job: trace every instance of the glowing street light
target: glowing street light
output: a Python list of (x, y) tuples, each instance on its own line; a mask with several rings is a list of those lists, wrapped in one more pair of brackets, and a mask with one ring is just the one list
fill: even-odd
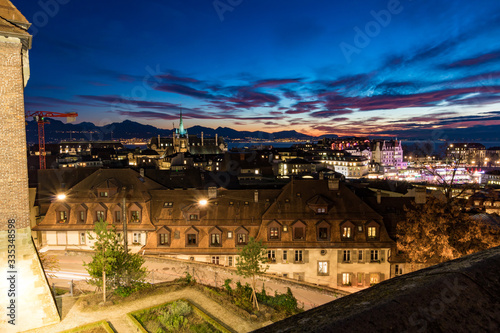
[(63, 193), (61, 194), (59, 194), (56, 196), (57, 200), (64, 200), (66, 199), (66, 195)]
[(200, 206), (204, 206), (207, 205), (208, 201), (205, 199), (203, 199), (198, 202)]

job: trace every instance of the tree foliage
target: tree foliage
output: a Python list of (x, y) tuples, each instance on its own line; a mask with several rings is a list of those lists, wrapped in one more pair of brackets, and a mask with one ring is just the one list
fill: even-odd
[(255, 288), (255, 277), (260, 274), (265, 273), (269, 267), (266, 263), (268, 259), (265, 251), (266, 247), (262, 243), (262, 241), (257, 241), (252, 237), (250, 237), (249, 242), (239, 251), (237, 260), (236, 265), (237, 270), (237, 274), (244, 277), (252, 277), (252, 294), (253, 306), (258, 309), (257, 298)]
[(107, 222), (101, 221), (96, 223), (94, 231), (95, 236), (89, 233), (89, 238), (95, 241), (92, 247), (94, 254), (90, 263), (83, 263), (91, 277), (90, 283), (99, 287), (103, 287), (103, 272), (105, 273), (106, 287), (114, 288), (127, 286), (131, 283), (138, 283), (143, 281), (146, 275), (146, 268), (142, 266), (145, 260), (138, 254), (126, 253), (124, 249), (122, 237), (119, 237), (114, 226), (109, 227)]
[(469, 217), (456, 200), (440, 199), (430, 196), (426, 203), (406, 210), (406, 220), (398, 224), (397, 230), (398, 236), (398, 250), (402, 251), (409, 262), (414, 263), (437, 263), (454, 259), (495, 246), (499, 244), (498, 237), (494, 237), (484, 226)]

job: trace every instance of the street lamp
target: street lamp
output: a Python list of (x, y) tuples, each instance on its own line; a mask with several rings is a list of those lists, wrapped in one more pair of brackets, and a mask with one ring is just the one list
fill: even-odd
[(61, 193), (56, 196), (57, 200), (64, 200), (66, 199), (66, 195), (63, 193)]
[(206, 206), (208, 202), (206, 199), (202, 199), (198, 201), (198, 204), (201, 206)]

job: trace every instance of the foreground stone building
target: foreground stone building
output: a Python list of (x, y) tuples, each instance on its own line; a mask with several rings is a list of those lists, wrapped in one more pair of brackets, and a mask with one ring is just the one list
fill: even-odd
[(389, 278), (390, 274), (390, 258), (394, 243), (390, 238), (380, 216), (353, 193), (338, 179), (333, 178), (317, 180), (294, 180), (281, 189), (261, 189), (229, 190), (212, 187), (205, 190), (169, 190), (132, 170), (99, 170), (68, 190), (64, 202), (53, 200), (42, 222), (34, 229), (42, 232), (43, 245), (51, 249), (75, 249), (90, 250), (92, 245), (85, 232), (91, 231), (96, 220), (102, 219), (112, 222), (121, 233), (123, 229), (122, 210), (124, 197), (127, 214), (128, 241), (133, 251), (228, 266), (235, 266), (239, 249), (253, 237), (266, 244), (269, 263), (269, 273), (322, 285), (366, 287)]
[(0, 161), (0, 293), (0, 305), (2, 312), (0, 327), (0, 332), (18, 332), (58, 322), (60, 318), (31, 237), (29, 199), (24, 103), (24, 88), (29, 78), (29, 64), (28, 51), (31, 47), (32, 38), (27, 31), (31, 23), (7, 0), (0, 0)]

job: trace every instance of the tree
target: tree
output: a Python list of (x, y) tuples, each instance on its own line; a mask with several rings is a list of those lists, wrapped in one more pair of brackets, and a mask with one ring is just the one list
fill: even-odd
[(266, 272), (269, 267), (266, 263), (268, 259), (265, 251), (266, 247), (262, 243), (262, 241), (257, 241), (252, 237), (250, 237), (249, 242), (239, 251), (236, 265), (237, 269), (237, 274), (246, 277), (252, 277), (252, 293), (251, 300), (254, 308), (259, 309), (256, 293), (256, 275), (258, 275)]
[(499, 239), (480, 223), (470, 218), (468, 214), (464, 212), (456, 199), (445, 198), (441, 199), (431, 196), (425, 204), (406, 209), (406, 219), (398, 224), (397, 229), (398, 239), (397, 243), (398, 249), (403, 252), (407, 260), (411, 263), (437, 263), (455, 259), (465, 255), (480, 251), (499, 245)]
[(144, 260), (140, 255), (125, 252), (121, 238), (117, 235), (115, 226), (108, 226), (108, 222), (100, 221), (95, 224), (94, 232), (96, 237), (89, 233), (89, 238), (95, 241), (92, 247), (94, 254), (90, 263), (83, 263), (91, 277), (90, 283), (103, 288), (103, 301), (106, 302), (106, 287), (114, 288), (124, 286), (129, 286), (130, 282), (139, 283), (143, 281), (146, 275), (146, 268), (142, 267)]

